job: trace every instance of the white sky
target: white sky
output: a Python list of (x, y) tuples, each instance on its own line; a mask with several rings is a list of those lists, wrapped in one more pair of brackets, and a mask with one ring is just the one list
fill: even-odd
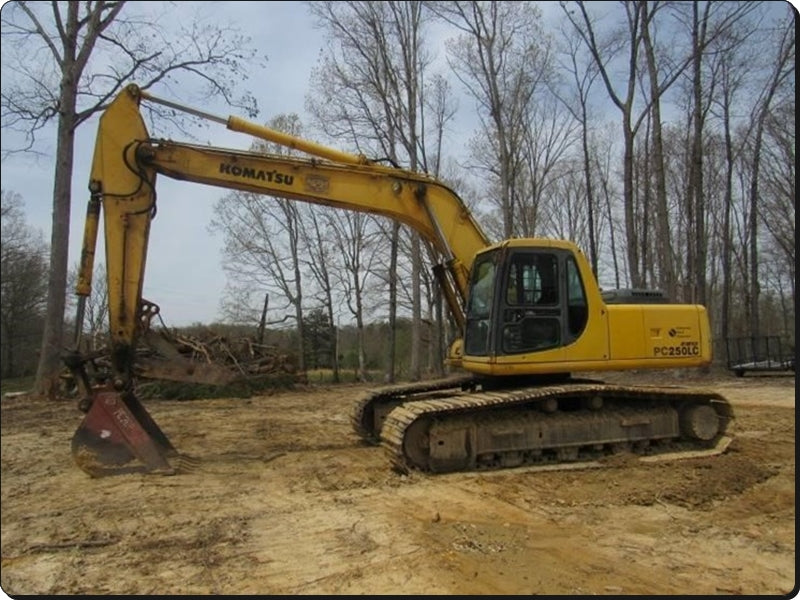
[[(214, 203), (226, 193), (223, 189), (159, 177), (158, 189), (158, 212), (152, 226), (143, 297), (161, 306), (161, 314), (168, 326), (183, 326), (196, 322), (209, 323), (219, 318), (219, 305), (225, 285), (225, 277), (220, 264), (222, 239), (207, 232)], [(305, 122), (304, 103), (312, 70), (324, 45), (323, 34), (314, 28), (306, 6), (300, 2), (279, 1), (267, 2), (230, 2), (200, 2), (207, 11), (219, 10), (221, 17), (239, 27), (243, 33), (251, 37), (259, 55), (268, 57), (267, 65), (253, 73), (238, 92), (250, 91), (257, 99), (261, 111), (255, 122), (264, 123), (278, 114), (296, 112)], [(9, 158), (1, 164), (3, 189), (21, 194), (24, 202), (28, 223), (41, 231), (48, 243), (51, 229), (54, 136), (51, 129), (50, 137), (40, 134), (47, 144), (38, 147), (48, 155), (36, 161), (30, 156)], [(76, 266), (79, 256), (88, 191), (87, 187), (96, 126), (96, 119), (81, 126), (76, 136), (69, 265)], [(207, 130), (205, 141), (216, 146), (248, 148), (251, 140), (248, 136), (228, 132), (224, 126), (212, 123)], [(220, 102), (217, 106), (195, 106), (224, 118), (232, 111)], [(559, 10), (557, 2), (541, 2), (546, 18)], [(462, 101), (460, 112), (468, 114), (473, 109)], [(466, 130), (454, 132), (457, 137), (468, 137), (472, 132)], [(101, 238), (98, 242), (98, 256), (103, 256), (103, 243)], [(176, 7), (187, 6), (198, 4), (177, 2)], [(176, 101), (155, 89), (153, 93)], [(462, 113), (460, 123), (468, 122)]]

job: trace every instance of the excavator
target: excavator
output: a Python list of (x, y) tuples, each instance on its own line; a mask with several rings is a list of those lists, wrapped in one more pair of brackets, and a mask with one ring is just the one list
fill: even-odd
[[(135, 395), (135, 380), (143, 373), (168, 379), (224, 383), (226, 377), (213, 366), (183, 363), (148, 364), (136, 353), (138, 343), (154, 338), (150, 323), (160, 308), (142, 297), (148, 241), (156, 209), (157, 176), (366, 213), (398, 221), (418, 232), (436, 259), (432, 269), (459, 335), (450, 345), (446, 360), (451, 374), (439, 379), (387, 386), (367, 392), (353, 404), (352, 427), (365, 442), (384, 447), (391, 468), (399, 472), (447, 473), (593, 460), (623, 451), (640, 457), (723, 452), (731, 439), (726, 434), (734, 416), (730, 402), (713, 391), (679, 386), (621, 385), (585, 377), (596, 372), (704, 367), (710, 364), (712, 352), (709, 320), (704, 306), (671, 303), (658, 292), (638, 289), (601, 291), (585, 255), (572, 241), (538, 238), (490, 242), (461, 198), (445, 184), (428, 175), (328, 147), (235, 117), (223, 118), (155, 96), (131, 83), (114, 98), (100, 118), (89, 184), (90, 190), (76, 291), (78, 297), (74, 346), (64, 360), (79, 385), (79, 409), (85, 413), (71, 441), (74, 462), (92, 477), (131, 473), (175, 474), (185, 469), (192, 459), (178, 452)], [(149, 101), (224, 125), (230, 129), (295, 151), (284, 155), (229, 149), (151, 138), (140, 110)], [(111, 375), (94, 381), (85, 367), (94, 357), (80, 350), (86, 300), (90, 295), (101, 212), (103, 216), (109, 323)]]

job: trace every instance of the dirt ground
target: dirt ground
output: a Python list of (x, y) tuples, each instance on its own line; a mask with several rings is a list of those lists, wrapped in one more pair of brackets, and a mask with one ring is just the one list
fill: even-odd
[[(509, 594), (726, 594), (795, 595), (795, 376), (691, 375), (674, 376), (676, 384), (706, 387), (723, 393), (734, 406), (733, 441), (723, 456), (644, 464), (632, 458), (611, 459), (601, 467), (559, 471), (525, 468), (470, 474), (401, 476), (391, 470), (381, 448), (362, 445), (349, 426), (350, 408), (365, 386), (311, 387), (250, 399), (146, 402), (147, 408), (180, 451), (200, 460), (198, 470), (177, 475), (130, 475), (93, 479), (72, 464), (69, 441), (82, 416), (72, 404), (9, 398), (2, 399), (1, 585), (5, 594)], [(638, 379), (619, 375), (615, 381)]]

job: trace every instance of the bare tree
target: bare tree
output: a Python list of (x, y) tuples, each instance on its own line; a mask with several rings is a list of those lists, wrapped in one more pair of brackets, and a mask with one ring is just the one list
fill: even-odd
[(381, 252), (377, 241), (382, 238), (374, 233), (372, 226), (373, 217), (359, 212), (334, 211), (327, 214), (327, 220), (338, 250), (337, 256), (339, 265), (335, 273), (343, 290), (346, 305), (356, 324), (358, 361), (358, 380), (367, 381), (365, 346), (366, 307), (365, 300), (369, 282), (375, 269), (375, 264)]
[[(223, 256), (223, 268), (228, 278), (228, 285), (234, 293), (234, 301), (247, 300), (254, 289), (272, 291), (274, 296), (286, 299), (298, 328), (298, 369), (304, 370), (303, 358), (304, 354), (302, 329), (303, 297), (302, 278), (299, 256), (299, 207), (291, 201), (273, 198), (249, 192), (236, 191), (222, 197), (215, 205), (210, 229), (222, 234), (224, 239)], [(247, 314), (252, 319), (257, 312), (251, 307)]]
[[(708, 235), (686, 241), (690, 256), (696, 256), (705, 246), (708, 256), (714, 256), (710, 244), (719, 242), (720, 284), (717, 292), (712, 288), (704, 294), (710, 305), (719, 300), (720, 310), (712, 312), (719, 317), (711, 324), (722, 338), (728, 337), (731, 332), (731, 300), (734, 289), (744, 282), (735, 285), (734, 255), (746, 246), (734, 243), (734, 225), (738, 210), (735, 204), (735, 174), (752, 132), (753, 123), (738, 124), (743, 107), (751, 103), (748, 98), (761, 84), (753, 75), (753, 65), (758, 64), (761, 58), (754, 35), (760, 30), (759, 19), (766, 5), (760, 2), (720, 7), (722, 19), (728, 18), (728, 24), (720, 33), (714, 36), (705, 53), (695, 56), (691, 77), (687, 77), (686, 85), (692, 133), (688, 135), (690, 146), (688, 162), (690, 166), (686, 184), (686, 203), (693, 203), (689, 210), (705, 204), (705, 196), (720, 190), (721, 198), (716, 213), (709, 206), (707, 219), (711, 220), (707, 229)], [(705, 166), (705, 162), (714, 155), (711, 151), (715, 142), (706, 143), (705, 138), (719, 135), (720, 157), (723, 162), (718, 186), (706, 184), (704, 180), (705, 174), (713, 171)], [(694, 31), (695, 44), (709, 36), (708, 16), (704, 13), (701, 18), (693, 11), (684, 18), (687, 29)], [(737, 293), (737, 298), (744, 298), (743, 294)], [(743, 19), (751, 15), (758, 18)]]
[[(434, 75), (426, 86), (426, 91), (423, 101), (426, 108), (427, 122), (431, 130), (431, 135), (425, 135), (425, 142), (422, 146), (421, 151), (424, 170), (437, 178), (444, 180), (443, 146), (446, 129), (455, 116), (458, 105), (448, 81), (442, 75)], [(437, 285), (432, 288), (432, 300), (435, 317), (435, 345), (431, 343), (429, 355), (431, 362), (430, 369), (437, 375), (444, 375), (444, 366), (440, 358), (446, 355), (448, 324), (445, 314), (444, 300), (441, 288)], [(431, 261), (438, 260), (433, 255)]]
[[(612, 134), (608, 131), (605, 136), (601, 134), (595, 137), (599, 138), (590, 153), (592, 157), (592, 169), (599, 184), (598, 214), (604, 217), (598, 221), (608, 223), (608, 241), (610, 249), (611, 271), (613, 275), (614, 288), (620, 288), (622, 279), (622, 270), (621, 261), (619, 257), (622, 252), (618, 247), (624, 245), (617, 237), (617, 231), (623, 229), (614, 211), (612, 199), (620, 195), (615, 186), (615, 181), (612, 177), (614, 160), (614, 144)], [(603, 265), (598, 259), (598, 280), (603, 272)], [(598, 230), (598, 239), (602, 239), (602, 229)]]
[[(254, 106), (250, 98), (234, 99), (234, 90), (247, 75), (248, 41), (231, 28), (214, 21), (166, 18), (168, 11), (176, 9), (173, 3), (82, 2), (50, 3), (14, 1), (4, 5), (2, 16), (3, 57), (2, 100), (2, 128), (23, 133), (25, 142), (18, 148), (3, 149), (3, 153), (35, 150), (38, 135), (51, 121), (56, 123), (54, 188), (47, 312), (37, 377), (36, 391), (52, 396), (62, 348), (68, 264), (69, 226), (75, 131), (78, 127), (103, 108), (134, 77), (143, 90), (157, 84), (169, 87), (192, 77), (202, 84), (201, 93), (205, 96), (221, 96), (230, 104)], [(40, 60), (29, 60), (35, 54)]]
[[(687, 27), (691, 33), (691, 79), (692, 99), (690, 160), (687, 180), (686, 211), (690, 219), (690, 236), (687, 247), (689, 267), (687, 271), (691, 299), (702, 304), (707, 302), (706, 268), (707, 264), (706, 193), (703, 181), (703, 138), (714, 89), (717, 85), (717, 69), (703, 69), (706, 62), (717, 63), (713, 59), (715, 54), (729, 52), (728, 43), (730, 32), (740, 22), (759, 7), (759, 3), (706, 3), (701, 7), (700, 3), (692, 2), (691, 16), (686, 17)], [(707, 49), (712, 46), (713, 51), (709, 57)], [(682, 6), (675, 12), (680, 16)], [(723, 43), (715, 44), (720, 37)]]
[[(314, 73), (315, 97), (308, 105), (321, 129), (330, 137), (350, 139), (356, 147), (369, 147), (394, 164), (404, 163), (411, 171), (424, 168), (424, 73), (431, 60), (425, 50), (421, 3), (408, 1), (375, 2), (361, 1), (339, 2), (309, 2), (312, 12), (329, 34), (330, 44), (323, 60), (324, 65)], [(416, 232), (407, 232), (411, 237), (413, 266), (410, 284), (414, 299), (412, 322), (412, 379), (420, 378), (421, 336), (420, 274), (422, 254), (420, 240)], [(396, 293), (397, 282), (390, 284), (390, 293)], [(390, 299), (390, 308), (394, 309), (397, 301)], [(391, 364), (387, 378), (393, 378)], [(389, 343), (394, 346), (394, 337)]]
[(46, 300), (47, 247), (40, 235), (25, 222), (22, 209), (23, 203), (21, 196), (9, 190), (2, 190), (2, 228), (0, 240), (0, 269), (2, 273), (0, 284), (0, 325), (2, 377), (13, 377), (30, 373), (30, 365), (25, 364), (28, 358), (33, 359), (33, 336), (39, 336)]
[[(623, 199), (628, 256), (628, 265), (631, 286), (639, 287), (643, 285), (643, 276), (640, 263), (640, 240), (634, 212), (634, 198), (633, 175), (635, 134), (644, 115), (634, 120), (634, 102), (636, 95), (637, 68), (642, 40), (641, 29), (643, 2), (624, 2), (626, 33), (615, 32), (602, 41), (596, 33), (597, 25), (594, 18), (590, 15), (585, 2), (579, 1), (572, 3), (562, 2), (565, 14), (583, 40), (593, 57), (611, 100), (621, 113), (624, 144), (623, 169)], [(627, 66), (627, 80), (621, 81), (622, 93), (617, 91), (619, 81), (612, 76), (610, 65), (627, 49), (624, 62)]]
[(765, 124), (765, 136), (769, 143), (765, 146), (761, 188), (763, 201), (759, 207), (762, 219), (766, 229), (771, 235), (774, 241), (775, 264), (779, 266), (779, 271), (786, 284), (791, 306), (795, 306), (796, 290), (796, 175), (795, 127), (796, 119), (794, 103), (785, 102), (774, 108)]
[(104, 264), (97, 266), (95, 271), (96, 283), (93, 287), (91, 295), (87, 300), (85, 311), (85, 331), (83, 339), (89, 339), (89, 350), (96, 350), (104, 345), (104, 339), (108, 324), (108, 289), (106, 277), (106, 269)]
[(579, 125), (580, 129), (581, 150), (583, 159), (583, 171), (587, 217), (588, 248), (590, 263), (596, 278), (598, 274), (598, 245), (596, 224), (598, 209), (598, 202), (595, 191), (595, 183), (592, 176), (592, 159), (590, 153), (590, 107), (589, 100), (591, 89), (599, 74), (596, 64), (591, 60), (582, 62), (579, 51), (581, 46), (579, 37), (572, 31), (563, 31), (567, 64), (563, 68), (568, 72), (574, 85), (573, 93), (561, 95), (556, 91), (556, 96), (562, 101)]
[(481, 125), (480, 141), (473, 142), (482, 149), (479, 155), (481, 168), (487, 169), (495, 179), (504, 238), (514, 236), (515, 208), (524, 191), (516, 189), (524, 178), (522, 167), (525, 161), (525, 137), (528, 131), (529, 112), (533, 95), (539, 85), (550, 76), (549, 47), (539, 22), (541, 11), (531, 2), (516, 2), (451, 1), (426, 3), (433, 12), (459, 32), (459, 36), (448, 43), (449, 61), (454, 73), (476, 102)]
[[(515, 174), (514, 199), (514, 212), (517, 216), (514, 224), (513, 235), (524, 237), (548, 235), (547, 224), (548, 217), (562, 208), (564, 199), (554, 192), (558, 179), (566, 169), (559, 164), (569, 162), (566, 158), (568, 152), (575, 142), (578, 125), (555, 97), (548, 92), (537, 94), (538, 98), (527, 110), (525, 126), (521, 140), (521, 157)], [(585, 202), (581, 210), (586, 210)]]
[[(647, 221), (637, 222), (635, 213), (634, 180), (634, 143), (637, 132), (647, 116), (653, 132), (653, 172), (655, 178), (657, 238), (663, 262), (659, 277), (663, 285), (670, 288), (674, 270), (673, 253), (669, 252), (671, 228), (664, 181), (660, 104), (665, 93), (691, 65), (694, 105), (692, 116), (691, 157), (688, 163), (687, 191), (693, 199), (683, 207), (690, 227), (691, 276), (698, 276), (699, 286), (705, 290), (706, 248), (705, 207), (703, 197), (702, 170), (702, 134), (712, 83), (704, 85), (700, 76), (702, 66), (707, 58), (708, 48), (755, 8), (759, 3), (671, 3), (632, 1), (622, 3), (625, 13), (625, 21), (619, 32), (607, 29), (605, 35), (600, 36), (598, 22), (590, 13), (590, 2), (562, 2), (565, 14), (584, 40), (595, 60), (611, 100), (621, 113), (624, 142), (623, 175), (625, 218), (625, 230), (628, 237), (628, 259), (632, 285), (639, 286), (645, 284), (646, 262), (644, 252)], [(647, 68), (648, 84), (639, 98), (636, 88), (642, 55)], [(614, 77), (612, 68), (618, 61), (627, 67), (627, 82)], [(659, 48), (656, 36), (659, 22), (662, 28), (673, 27)], [(641, 99), (644, 108), (634, 115), (634, 103)], [(696, 301), (704, 294), (693, 287), (692, 295)], [(675, 26), (685, 22), (685, 37)]]
[(750, 319), (750, 330), (752, 335), (759, 336), (761, 327), (758, 306), (760, 291), (758, 257), (759, 246), (758, 225), (761, 203), (759, 188), (764, 134), (773, 103), (780, 93), (783, 84), (787, 81), (791, 82), (791, 91), (794, 92), (795, 52), (795, 24), (793, 20), (788, 20), (782, 29), (778, 31), (779, 36), (774, 49), (774, 62), (761, 97), (754, 110), (753, 119), (755, 126), (752, 159), (752, 173), (749, 192), (750, 212), (751, 217), (749, 245), (751, 274), (749, 300), (751, 304)]
[[(314, 278), (320, 291), (320, 297), (330, 328), (331, 339), (336, 339), (337, 315), (334, 305), (335, 295), (335, 283), (332, 268), (335, 263), (333, 258), (337, 250), (327, 230), (326, 221), (321, 215), (330, 209), (321, 206), (311, 208), (300, 222), (302, 233), (301, 241), (305, 248), (304, 255), (308, 257), (303, 262)], [(334, 350), (332, 358), (333, 381), (337, 383), (340, 381), (338, 351)]]
[(720, 291), (721, 301), (719, 332), (725, 338), (729, 337), (731, 330), (731, 296), (733, 287), (732, 264), (732, 256), (735, 251), (732, 230), (732, 216), (734, 209), (734, 175), (737, 161), (744, 145), (734, 144), (734, 108), (737, 96), (743, 95), (747, 89), (749, 64), (756, 59), (743, 44), (746, 36), (731, 35), (728, 41), (729, 52), (720, 53), (719, 62), (719, 83), (718, 92), (713, 97), (710, 111), (719, 120), (722, 131), (724, 148), (725, 170), (723, 182), (723, 198), (720, 231), (722, 242), (721, 255), (722, 287)]
[[(251, 288), (275, 289), (293, 308), (298, 330), (298, 367), (301, 372), (305, 370), (305, 359), (303, 313), (303, 280), (301, 256), (301, 241), (303, 237), (303, 228), (301, 224), (300, 206), (296, 201), (276, 198), (249, 192), (235, 191), (220, 199), (215, 205), (211, 229), (222, 233), (224, 237), (224, 269), (230, 279)], [(272, 129), (296, 136), (300, 133), (299, 117), (295, 114), (275, 116), (268, 125)], [(256, 140), (250, 150), (276, 155), (289, 154), (295, 152), (283, 145)]]
[[(655, 193), (656, 221), (656, 250), (658, 257), (658, 285), (671, 299), (677, 296), (676, 280), (667, 196), (664, 151), (662, 135), (662, 97), (665, 91), (661, 84), (659, 65), (673, 62), (668, 60), (657, 60), (656, 52), (654, 20), (661, 5), (655, 2), (652, 8), (647, 2), (642, 2), (641, 18), (642, 40), (647, 70), (651, 108), (652, 144), (652, 159), (647, 161), (648, 165), (652, 164)], [(650, 189), (649, 181), (644, 184)]]

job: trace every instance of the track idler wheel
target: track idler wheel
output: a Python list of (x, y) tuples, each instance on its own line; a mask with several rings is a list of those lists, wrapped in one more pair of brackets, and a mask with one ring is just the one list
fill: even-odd
[(680, 412), (680, 428), (682, 435), (691, 439), (703, 441), (712, 441), (721, 431), (720, 418), (716, 411), (712, 406), (705, 404), (692, 404), (683, 408)]
[(93, 477), (101, 477), (120, 474), (141, 473), (175, 474), (176, 469), (171, 466), (168, 459), (178, 457), (178, 453), (135, 396), (108, 390), (94, 391), (90, 407), (72, 438), (71, 448), (74, 461), (80, 468)]

